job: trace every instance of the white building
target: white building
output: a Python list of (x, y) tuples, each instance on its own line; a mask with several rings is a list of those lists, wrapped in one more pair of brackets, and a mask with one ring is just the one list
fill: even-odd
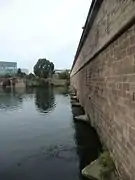
[(16, 74), (17, 70), (17, 63), (16, 62), (12, 62), (0, 61), (0, 75), (6, 75), (7, 74), (12, 75)]

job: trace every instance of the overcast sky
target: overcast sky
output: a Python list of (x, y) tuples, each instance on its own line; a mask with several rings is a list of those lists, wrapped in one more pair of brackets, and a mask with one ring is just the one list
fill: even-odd
[(18, 67), (22, 68), (26, 68), (32, 71), (34, 65), (39, 58), (46, 58), (50, 60), (55, 64), (55, 68), (60, 69), (70, 68), (71, 67), (78, 44), (82, 31), (88, 12), (90, 6), (91, 0), (0, 0), (0, 60), (9, 61), (15, 61), (18, 63)]

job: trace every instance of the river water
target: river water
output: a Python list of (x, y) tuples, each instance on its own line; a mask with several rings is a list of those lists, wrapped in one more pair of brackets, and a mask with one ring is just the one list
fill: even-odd
[(94, 129), (85, 123), (74, 122), (73, 117), (73, 111), (77, 112), (78, 111), (71, 108), (70, 99), (67, 89), (63, 88), (48, 88), (46, 89), (26, 89), (28, 90), (20, 89), (15, 90), (7, 89), (0, 89), (0, 180), (71, 180), (80, 180), (84, 179), (80, 173), (82, 168), (97, 157), (100, 151), (100, 142)]

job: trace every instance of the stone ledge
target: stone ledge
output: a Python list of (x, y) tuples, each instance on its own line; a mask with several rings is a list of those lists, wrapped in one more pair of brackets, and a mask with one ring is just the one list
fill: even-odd
[(101, 166), (99, 162), (99, 160), (96, 160), (94, 161), (83, 169), (82, 171), (82, 175), (83, 175), (88, 178), (92, 180), (101, 180), (100, 174), (101, 170)]
[(87, 115), (85, 114), (83, 115), (75, 116), (74, 119), (78, 121), (80, 121), (87, 122), (88, 124), (89, 120), (89, 119)]
[(77, 107), (81, 107), (81, 104), (78, 102), (71, 102), (72, 106)]

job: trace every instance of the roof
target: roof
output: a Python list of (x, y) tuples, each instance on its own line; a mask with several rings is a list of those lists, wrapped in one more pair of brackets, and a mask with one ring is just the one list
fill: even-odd
[(17, 62), (10, 62), (4, 61), (0, 61), (0, 64), (17, 64)]

